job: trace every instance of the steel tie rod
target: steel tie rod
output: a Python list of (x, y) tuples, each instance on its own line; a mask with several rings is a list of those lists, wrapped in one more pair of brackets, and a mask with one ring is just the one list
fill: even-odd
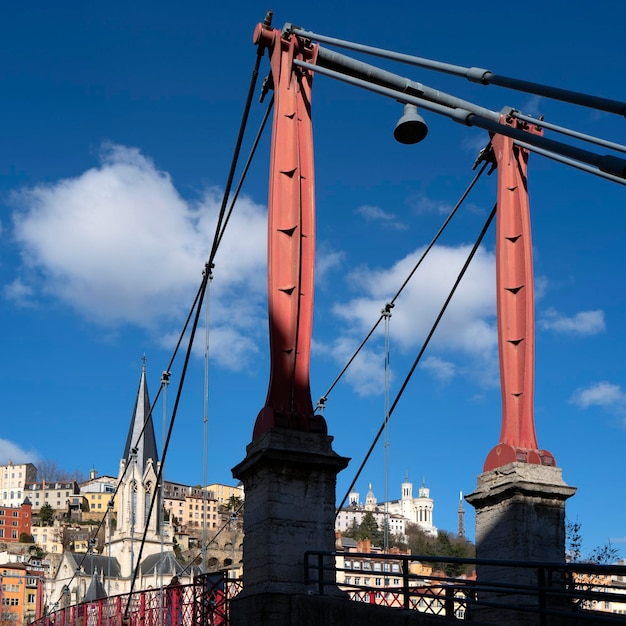
[[(610, 155), (599, 155), (590, 151), (579, 148), (540, 136), (533, 135), (500, 123), (492, 119), (488, 119), (469, 110), (458, 108), (453, 108), (388, 88), (329, 69), (294, 59), (292, 64), (395, 99), (402, 102), (413, 104), (426, 110), (446, 116), (458, 123), (469, 126), (476, 126), (485, 130), (507, 136), (519, 141), (523, 141), (552, 152), (584, 162), (597, 167), (602, 171), (626, 179), (626, 160)], [(512, 109), (507, 108), (505, 114)]]
[(424, 68), (465, 78), (471, 82), (485, 85), (492, 84), (502, 87), (533, 94), (582, 106), (620, 115), (626, 117), (626, 103), (611, 99), (591, 95), (496, 74), (487, 69), (461, 66), (392, 51), (339, 39), (315, 33), (290, 24), (286, 24), (283, 32), (290, 32), (298, 36), (343, 48), (365, 53)]

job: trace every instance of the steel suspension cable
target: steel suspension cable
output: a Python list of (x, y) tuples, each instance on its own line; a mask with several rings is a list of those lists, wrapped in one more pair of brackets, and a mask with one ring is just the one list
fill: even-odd
[[(203, 547), (206, 542), (207, 532), (207, 496), (206, 487), (208, 483), (208, 431), (209, 409), (209, 333), (210, 311), (210, 286), (212, 279), (211, 273), (209, 273), (208, 292), (205, 302), (205, 341), (204, 364), (204, 406), (203, 429), (203, 466), (202, 513), (203, 517), (202, 526), (202, 535)], [(201, 553), (202, 557), (202, 573), (206, 573), (206, 551), (204, 548)]]
[[(192, 352), (193, 344), (202, 307), (199, 304), (196, 308), (195, 314), (190, 334), (180, 379), (169, 425), (166, 439), (163, 446), (163, 456), (158, 471), (156, 484), (158, 485), (162, 481), (166, 455), (168, 451), (174, 425), (190, 359)], [(151, 517), (156, 499), (156, 488), (152, 496), (148, 513), (146, 517), (146, 523), (137, 559), (137, 565), (134, 569), (129, 594), (129, 599), (124, 612), (125, 617), (127, 617), (130, 604), (130, 598), (133, 592), (146, 539), (147, 533), (148, 523)], [(203, 276), (200, 292), (200, 302), (203, 300), (207, 287), (209, 276), (208, 267)]]
[(385, 508), (384, 512), (385, 516), (384, 537), (384, 551), (387, 552), (389, 547), (389, 496), (388, 492), (389, 482), (389, 455), (390, 451), (389, 416), (390, 371), (390, 329), (391, 309), (394, 304), (387, 304), (381, 313), (384, 318), (384, 334), (385, 338), (384, 345), (384, 422), (385, 426), (384, 447), (384, 488)]
[(341, 503), (337, 509), (337, 514), (344, 505), (374, 449), (390, 418), (393, 413), (426, 349), (448, 306), (468, 268), (480, 245), (496, 213), (497, 205), (494, 206), (463, 266), (460, 271), (454, 284), (425, 340), (404, 381), (390, 409), (376, 435), (361, 464)]
[[(241, 123), (223, 197), (213, 242), (208, 262), (205, 267), (205, 273), (209, 272), (237, 198), (257, 147), (271, 110), (273, 102), (273, 97), (269, 104), (251, 151), (226, 218), (224, 216), (230, 192), (248, 118), (252, 99), (258, 77), (258, 72), (263, 52), (262, 48), (257, 48), (257, 55), (249, 87)], [(193, 313), (198, 307), (198, 302), (203, 300), (206, 289), (206, 283), (204, 278), (197, 291), (193, 302), (191, 306), (164, 375), (169, 383), (170, 371), (175, 360)], [(163, 387), (163, 378), (162, 383), (156, 395), (133, 448), (137, 447), (141, 438), (150, 419)], [(130, 464), (126, 463), (123, 473), (111, 498), (113, 502)], [(109, 512), (109, 507), (101, 519), (95, 534), (97, 534), (104, 523)], [(149, 519), (154, 505), (157, 490), (156, 486), (151, 501)], [(162, 457), (157, 486), (161, 479), (164, 460)], [(86, 552), (76, 569), (80, 570), (87, 556)], [(141, 547), (142, 551), (145, 541), (147, 526), (145, 526)], [(76, 571), (71, 578), (67, 586), (71, 585), (76, 576)], [(136, 578), (136, 567), (131, 587), (132, 591)], [(168, 435), (168, 442), (171, 435), (171, 425)], [(182, 389), (182, 380), (178, 389)], [(164, 446), (164, 455), (167, 450)], [(140, 552), (138, 564), (141, 556)]]
[[(106, 520), (108, 514), (111, 517), (115, 499), (126, 474), (131, 463), (126, 463), (122, 474), (114, 491), (111, 495), (107, 508), (95, 531), (94, 536), (97, 536)], [(143, 424), (142, 429), (133, 447), (131, 447), (131, 451), (137, 448), (148, 422), (151, 417), (158, 400), (164, 384), (162, 378), (160, 387), (152, 403), (147, 416)], [(77, 565), (77, 569), (72, 576), (66, 586), (69, 587), (82, 567), (89, 553), (85, 552)], [(169, 372), (164, 372), (163, 376), (167, 375), (167, 380), (169, 381)], [(183, 335), (180, 336), (176, 350), (177, 350)], [(60, 597), (54, 604), (58, 604)], [(186, 322), (185, 329), (187, 324)]]
[[(229, 525), (231, 520), (229, 518), (215, 534), (210, 541), (209, 540), (204, 548), (206, 550), (217, 538)], [(187, 572), (191, 566), (192, 566), (196, 559), (194, 559), (181, 571), (181, 575)], [(244, 506), (243, 502), (231, 515), (236, 517)]]
[(212, 264), (217, 250), (219, 239), (219, 235), (224, 217), (231, 189), (247, 123), (251, 106), (252, 100), (258, 77), (259, 68), (264, 51), (264, 47), (258, 46), (255, 63), (250, 82), (243, 113), (232, 159), (225, 187), (223, 198), (218, 217), (214, 239), (209, 257), (209, 264)]
[(249, 169), (253, 157), (256, 152), (257, 147), (273, 107), (274, 100), (274, 96), (272, 95), (261, 123), (242, 173), (237, 187), (234, 194), (227, 214), (220, 232), (217, 237), (216, 253), (220, 244), (228, 223), (232, 214), (235, 204), (240, 192), (244, 181)]
[[(175, 351), (166, 370), (168, 374), (194, 311), (196, 312), (184, 366), (186, 373), (191, 348), (197, 327), (199, 315), (207, 288), (208, 280), (212, 279), (211, 271), (216, 253), (233, 210), (237, 198), (259, 142), (273, 104), (273, 97), (269, 104), (256, 137), (242, 174), (229, 210), (226, 215), (226, 209), (243, 140), (258, 76), (258, 71), (263, 53), (263, 49), (257, 49), (257, 53), (240, 126), (217, 221), (214, 238), (208, 261), (205, 266), (204, 275), (180, 336)], [(184, 373), (180, 381), (174, 409), (163, 453), (157, 483), (162, 479), (162, 471), (178, 404), (184, 381)], [(137, 562), (139, 565), (145, 542), (148, 523), (156, 500), (156, 492), (154, 492), (151, 499), (149, 512), (144, 530), (140, 551)], [(132, 592), (138, 571), (135, 569), (131, 585)], [(140, 438), (152, 412), (151, 410), (142, 430)]]
[[(253, 95), (256, 85), (260, 63), (263, 53), (263, 49), (257, 49), (256, 59), (249, 87), (243, 114), (230, 167), (216, 226), (214, 239), (208, 261), (205, 266), (204, 275), (181, 334), (167, 370), (168, 374), (194, 311), (196, 312), (180, 382), (169, 428), (157, 479), (157, 484), (162, 480), (162, 476), (165, 457), (171, 436), (173, 425), (184, 382), (185, 375), (202, 305), (207, 288), (208, 281), (212, 276), (211, 271), (215, 256), (245, 177), (271, 110), (273, 99), (269, 104), (246, 164), (228, 213), (225, 217), (229, 197), (248, 119)], [(148, 524), (156, 498), (156, 490), (152, 496), (137, 562), (139, 565), (145, 542)], [(131, 587), (131, 594), (135, 584), (137, 571), (135, 567)], [(151, 414), (151, 410), (142, 430), (141, 436)]]
[[(472, 180), (459, 199), (454, 207), (420, 257), (405, 280), (395, 294), (390, 302), (392, 306), (405, 288), (427, 255), (434, 246), (449, 224), (452, 219), (475, 185), (489, 163), (485, 160), (482, 165)], [(377, 328), (380, 323), (383, 319), (382, 313), (371, 329), (329, 387), (325, 394), (320, 397), (317, 404), (317, 408), (324, 408), (327, 400), (328, 396), (343, 376)], [(485, 152), (489, 149), (490, 143), (481, 153)]]

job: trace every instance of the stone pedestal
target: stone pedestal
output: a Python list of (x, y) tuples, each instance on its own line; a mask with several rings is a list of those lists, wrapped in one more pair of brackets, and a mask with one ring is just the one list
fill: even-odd
[[(560, 468), (515, 462), (479, 475), (476, 490), (465, 498), (476, 510), (476, 555), (478, 559), (485, 559), (563, 563), (565, 559), (565, 501), (575, 493), (576, 488), (568, 486), (563, 480)], [(534, 569), (490, 566), (478, 566), (477, 571), (478, 582), (537, 586), (537, 573)], [(512, 620), (510, 611), (503, 613), (498, 609), (480, 609), (476, 616), (479, 621), (520, 625), (537, 623), (537, 615), (516, 612), (516, 617)], [(488, 600), (511, 607), (537, 607), (538, 597), (503, 594), (489, 594)], [(481, 597), (487, 598), (484, 592)]]
[(232, 603), (232, 624), (269, 624), (269, 615), (273, 624), (289, 623), (280, 618), (281, 606), (288, 610), (290, 595), (315, 593), (316, 585), (305, 585), (304, 554), (306, 550), (335, 551), (334, 521), (335, 517), (336, 475), (348, 465), (349, 459), (337, 455), (331, 448), (331, 436), (273, 427), (248, 446), (246, 458), (232, 470), (233, 476), (243, 482), (245, 495), (243, 566), (244, 591)]

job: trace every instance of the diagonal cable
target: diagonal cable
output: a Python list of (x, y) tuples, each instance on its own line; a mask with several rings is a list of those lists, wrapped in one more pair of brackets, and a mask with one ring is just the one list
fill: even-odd
[[(202, 307), (197, 305), (188, 343), (176, 397), (170, 421), (166, 438), (163, 447), (163, 454), (157, 475), (156, 486), (162, 481), (163, 470), (165, 465), (165, 459), (167, 454), (184, 384), (188, 366), (192, 351), (195, 335), (197, 328)], [(125, 617), (127, 617), (130, 603), (130, 598), (133, 592), (146, 540), (148, 524), (151, 517), (156, 499), (157, 490), (155, 486), (152, 496), (148, 513), (146, 517), (146, 523), (137, 559), (137, 564), (133, 571), (133, 575), (129, 592), (129, 601), (126, 606), (125, 613)], [(200, 301), (202, 300), (208, 284), (209, 276), (208, 271), (204, 273), (200, 291), (201, 293)]]
[[(469, 193), (475, 185), (489, 163), (485, 161), (482, 166), (468, 186), (434, 237), (428, 245), (405, 280), (392, 299), (390, 303), (393, 306), (396, 300), (400, 295), (419, 267), (427, 255), (441, 236), (453, 217), (467, 197)], [(317, 406), (323, 408), (330, 393), (334, 388), (363, 348), (385, 316), (382, 313), (371, 329), (343, 368), (334, 380), (324, 395), (320, 399)], [(486, 153), (491, 144), (489, 144), (481, 153)]]
[(342, 501), (337, 510), (337, 513), (343, 507), (367, 462), (397, 405), (409, 382), (414, 372), (449, 304), (480, 245), (496, 213), (497, 205), (494, 206), (467, 259), (460, 271), (452, 288), (437, 317), (407, 375), (392, 405), (376, 435)]

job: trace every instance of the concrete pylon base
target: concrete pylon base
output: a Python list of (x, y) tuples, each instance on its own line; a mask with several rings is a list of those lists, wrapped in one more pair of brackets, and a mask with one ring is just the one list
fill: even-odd
[[(465, 498), (476, 509), (476, 555), (478, 559), (564, 563), (565, 559), (565, 501), (575, 493), (576, 488), (569, 486), (563, 481), (561, 469), (556, 467), (514, 462), (478, 475), (477, 489)], [(508, 606), (507, 612), (503, 613), (498, 609), (480, 609), (476, 616), (481, 621), (514, 625), (535, 624), (538, 616), (519, 612), (512, 622), (510, 609), (516, 606), (520, 608), (536, 606), (538, 598), (510, 595), (494, 595), (488, 600)], [(490, 566), (478, 566), (477, 571), (478, 582), (488, 582), (537, 586), (536, 572), (532, 569)]]
[[(248, 445), (246, 458), (232, 470), (233, 476), (243, 482), (245, 495), (243, 564), (243, 591), (233, 602), (231, 608), (232, 624), (280, 624), (281, 607), (288, 612), (288, 595), (316, 593), (316, 585), (305, 584), (304, 553), (308, 550), (335, 551), (334, 519), (335, 518), (336, 475), (347, 466), (349, 459), (336, 454), (332, 449), (330, 436), (281, 428), (273, 428)], [(333, 588), (326, 588), (325, 593), (333, 593)], [(279, 601), (282, 594), (285, 602)]]

